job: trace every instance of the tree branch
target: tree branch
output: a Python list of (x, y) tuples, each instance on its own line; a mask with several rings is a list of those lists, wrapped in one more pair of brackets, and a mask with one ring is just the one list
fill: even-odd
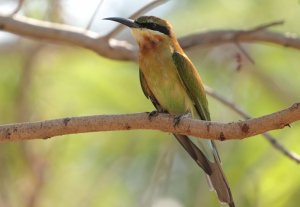
[[(137, 52), (131, 44), (125, 41), (120, 41), (110, 38), (112, 33), (119, 32), (120, 27), (107, 35), (100, 37), (97, 33), (80, 28), (59, 24), (52, 23), (13, 15), (21, 8), (23, 1), (19, 1), (18, 7), (12, 15), (6, 16), (0, 15), (0, 29), (9, 32), (19, 35), (39, 40), (43, 40), (53, 42), (57, 42), (87, 48), (94, 51), (104, 57), (120, 60), (135, 60), (137, 57)], [(178, 39), (184, 49), (188, 49), (195, 46), (216, 46), (221, 44), (230, 43), (238, 44), (242, 42), (246, 42), (250, 43), (255, 42), (265, 42), (300, 49), (300, 39), (290, 35), (287, 35), (276, 32), (266, 31), (266, 29), (272, 26), (281, 24), (284, 22), (279, 21), (261, 25), (260, 25), (248, 30), (219, 30), (195, 34), (190, 35)], [(72, 132), (64, 131), (68, 128), (64, 128), (61, 132), (61, 134), (54, 134), (50, 135), (45, 132), (36, 137), (36, 135), (27, 137), (17, 136), (16, 140), (48, 137), (72, 133), (81, 133), (74, 131)], [(139, 10), (137, 14), (153, 8), (153, 7), (165, 2), (164, 0), (157, 0)], [(6, 132), (1, 131), (4, 138), (0, 136), (0, 141), (5, 139), (5, 137), (11, 137), (9, 128), (6, 128)], [(221, 137), (216, 135), (213, 139), (227, 138), (225, 139), (236, 139), (229, 134), (225, 136), (224, 132)], [(272, 141), (277, 141), (265, 135), (265, 136), (276, 148), (281, 150), (286, 154), (284, 150), (280, 149), (281, 145), (276, 146)], [(153, 128), (165, 131), (172, 131), (172, 127), (167, 129)], [(27, 126), (27, 124), (17, 124), (16, 127)], [(38, 122), (43, 125), (49, 122)], [(6, 125), (6, 127), (12, 126), (14, 130), (14, 125)], [(210, 126), (214, 122), (206, 124)], [(79, 118), (71, 118), (76, 120)], [(98, 130), (102, 130), (101, 126)], [(5, 130), (5, 128), (1, 128), (1, 130)], [(122, 130), (123, 128), (114, 130)], [(172, 126), (169, 122), (169, 127)], [(200, 134), (200, 137), (205, 137)], [(244, 122), (239, 122), (240, 124)], [(29, 123), (30, 125), (34, 123)], [(152, 129), (150, 124), (150, 129)]]
[[(296, 153), (289, 150), (279, 142), (276, 138), (269, 134), (269, 133), (266, 132), (261, 135), (274, 147), (274, 148), (290, 159), (294, 161), (298, 164), (300, 164), (300, 156)], [(206, 93), (215, 99), (222, 103), (226, 106), (234, 111), (238, 114), (245, 119), (250, 119), (253, 118), (233, 103), (228, 100), (224, 97), (217, 93), (212, 89), (206, 86), (205, 85), (205, 89)]]
[(92, 15), (89, 21), (87, 27), (86, 25), (86, 30), (89, 30), (90, 29), (95, 18), (100, 8), (104, 2), (104, 0), (100, 0), (97, 5), (95, 10)]
[[(139, 16), (153, 9), (158, 7), (158, 6), (167, 2), (169, 0), (155, 0), (147, 4), (143, 7), (130, 16), (129, 19), (135, 19)], [(125, 26), (121, 24), (117, 24), (119, 25), (106, 35), (107, 38), (111, 38), (115, 36), (116, 35), (121, 32), (124, 27)]]
[(193, 34), (180, 38), (179, 39), (180, 44), (184, 49), (188, 49), (195, 46), (210, 47), (228, 43), (233, 43), (237, 41), (239, 42), (248, 43), (260, 42), (271, 43), (279, 45), (286, 47), (290, 47), (296, 49), (300, 49), (300, 38), (298, 38), (293, 35), (283, 34), (278, 32), (274, 32), (265, 30), (260, 30), (253, 32), (253, 30), (245, 31), (247, 30), (216, 30), (214, 31), (210, 31), (201, 33)]
[[(133, 45), (125, 41), (121, 41), (105, 36), (101, 37), (95, 32), (87, 31), (83, 28), (74, 27), (65, 25), (47, 22), (19, 16), (16, 15), (12, 17), (0, 15), (0, 30), (6, 31), (17, 35), (50, 42), (57, 42), (86, 48), (94, 51), (100, 55), (107, 58), (121, 60), (136, 60), (137, 56), (137, 52)], [(276, 44), (297, 49), (300, 49), (300, 38), (285, 34), (265, 30), (266, 25), (271, 26), (275, 24), (273, 23), (255, 27), (249, 30), (220, 30), (198, 33), (179, 38), (179, 41), (184, 50), (197, 46), (210, 47), (228, 43), (245, 42), (249, 43), (258, 42), (264, 42)]]
[(6, 31), (14, 34), (39, 40), (51, 42), (57, 42), (65, 44), (73, 45), (81, 47), (90, 49), (94, 51), (100, 55), (108, 58), (122, 60), (134, 60), (136, 57), (136, 52), (133, 48), (131, 44), (123, 41), (114, 40), (108, 41), (105, 37), (100, 37), (97, 33), (90, 31), (86, 31), (85, 29), (66, 25), (41, 21), (35, 19), (18, 16), (11, 17), (1, 16), (0, 14), (0, 30)]
[(24, 3), (24, 0), (18, 0), (17, 6), (10, 15), (11, 16), (12, 16), (18, 13), (21, 9)]
[(167, 114), (160, 114), (156, 117), (149, 119), (148, 113), (142, 113), (119, 115), (103, 115), (80, 117), (66, 118), (39, 122), (4, 125), (0, 126), (0, 141), (21, 140), (38, 139), (42, 138), (43, 139), (61, 135), (89, 132), (125, 130), (144, 129), (158, 130), (162, 131), (182, 134), (209, 139), (218, 140), (241, 139), (263, 133), (267, 131), (283, 128), (293, 122), (300, 120), (300, 103), (296, 103), (288, 108), (268, 115), (243, 121), (228, 123), (211, 122), (186, 118), (182, 120), (178, 126), (174, 127), (174, 116)]

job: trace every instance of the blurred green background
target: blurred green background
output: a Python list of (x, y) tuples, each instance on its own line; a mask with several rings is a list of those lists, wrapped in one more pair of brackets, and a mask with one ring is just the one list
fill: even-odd
[[(170, 134), (153, 131), (140, 130), (121, 132), (104, 132), (65, 136), (44, 140), (5, 143), (0, 144), (0, 206), (14, 207), (87, 206), (95, 207), (152, 206), (156, 207), (207, 206), (212, 207), (219, 206), (215, 194), (208, 191), (208, 187), (203, 173), (180, 147)], [(103, 114), (117, 114), (150, 111), (154, 109), (140, 89), (138, 75), (138, 65), (131, 62), (109, 60), (85, 49), (31, 40), (1, 32), (0, 37), (0, 123), (5, 124), (26, 121), (37, 121), (72, 116)], [(230, 44), (211, 48), (194, 48), (186, 51), (196, 65), (206, 84), (253, 116), (259, 116), (274, 112), (289, 106), (300, 100), (300, 51), (275, 45), (259, 43), (243, 45), (255, 62), (254, 66), (243, 56), (241, 69), (237, 71), (238, 65), (236, 57), (240, 52), (235, 46)], [(231, 141), (218, 143), (224, 166), (237, 206), (242, 207), (254, 206), (291, 207), (300, 205), (300, 166), (276, 151), (261, 135), (241, 141)], [(299, 34), (300, 4), (297, 0), (283, 2), (279, 0), (248, 1), (226, 0), (179, 1), (170, 2), (148, 13), (162, 17), (171, 21), (178, 37), (197, 32), (215, 29), (246, 29), (260, 24), (277, 20), (286, 20), (284, 25), (271, 28), (271, 30), (286, 33)], [(86, 27), (98, 1), (66, 0), (33, 0), (25, 2), (20, 14), (44, 20)], [(108, 32), (115, 24), (100, 20), (108, 16), (128, 16), (150, 1), (116, 1), (104, 1), (97, 15), (91, 29), (101, 34)], [(292, 151), (300, 152), (299, 138), (300, 124), (295, 122), (292, 127), (272, 132), (277, 139)], [(209, 104), (213, 120), (229, 122), (243, 119), (217, 101), (209, 97)], [(0, 12), (7, 12), (15, 6), (16, 1), (0, 0)], [(128, 31), (121, 33), (118, 38), (132, 40)]]

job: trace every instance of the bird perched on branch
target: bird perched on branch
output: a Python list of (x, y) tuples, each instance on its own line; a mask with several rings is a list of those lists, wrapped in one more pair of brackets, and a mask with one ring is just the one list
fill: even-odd
[[(154, 16), (143, 16), (134, 20), (116, 17), (106, 18), (104, 19), (118, 22), (130, 28), (139, 46), (139, 52), (140, 82), (144, 93), (147, 98), (151, 100), (158, 112), (163, 112), (172, 114), (178, 117), (175, 123), (179, 123), (181, 115), (191, 114), (192, 118), (210, 121), (210, 115), (206, 96), (200, 75), (191, 61), (186, 55), (180, 46), (169, 22)], [(214, 141), (208, 140), (201, 140), (200, 144), (196, 143), (190, 138), (184, 135), (173, 134), (178, 141), (194, 160), (203, 170), (206, 174), (210, 185), (216, 192), (220, 202), (226, 203), (231, 207), (235, 206), (230, 189), (225, 176), (221, 167), (219, 155)]]

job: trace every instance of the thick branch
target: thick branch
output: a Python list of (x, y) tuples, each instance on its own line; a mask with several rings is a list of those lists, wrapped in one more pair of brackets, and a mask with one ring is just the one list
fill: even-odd
[(166, 114), (161, 114), (150, 119), (147, 113), (142, 113), (123, 115), (104, 115), (68, 118), (31, 123), (24, 123), (0, 126), (0, 141), (19, 140), (23, 140), (45, 138), (62, 135), (89, 132), (122, 130), (145, 129), (160, 130), (162, 131), (182, 134), (209, 139), (220, 140), (241, 139), (263, 133), (270, 130), (279, 129), (289, 125), (291, 123), (300, 120), (300, 103), (297, 103), (292, 106), (279, 112), (257, 118), (231, 123), (210, 122), (186, 118), (182, 120), (178, 126), (174, 127), (174, 116)]

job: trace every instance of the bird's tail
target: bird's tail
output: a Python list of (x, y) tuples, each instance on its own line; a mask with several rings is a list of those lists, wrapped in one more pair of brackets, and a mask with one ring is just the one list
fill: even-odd
[(183, 147), (195, 161), (205, 172), (207, 174), (208, 180), (211, 186), (216, 192), (221, 203), (226, 203), (231, 207), (235, 207), (234, 202), (232, 196), (231, 191), (223, 171), (221, 167), (220, 162), (219, 156), (217, 152), (217, 150), (213, 142), (212, 142), (214, 162), (208, 160), (204, 153), (190, 140), (190, 138), (184, 135), (174, 134), (174, 135), (179, 142)]

